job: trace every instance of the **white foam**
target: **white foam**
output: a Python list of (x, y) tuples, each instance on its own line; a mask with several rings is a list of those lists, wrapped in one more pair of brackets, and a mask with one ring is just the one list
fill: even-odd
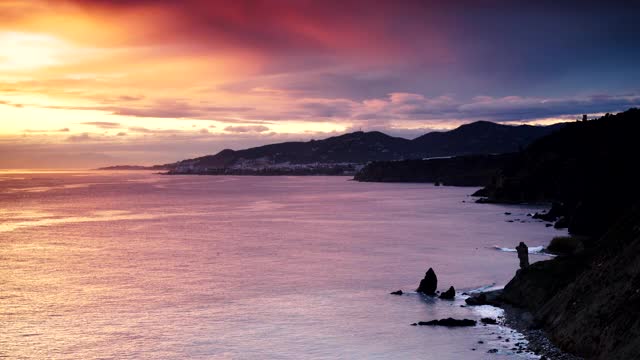
[[(544, 246), (539, 246), (535, 247), (529, 247), (528, 249), (528, 253), (533, 254), (544, 254), (545, 250)], [(493, 247), (497, 250), (505, 252), (516, 252), (518, 251), (514, 248), (500, 247), (496, 245)]]

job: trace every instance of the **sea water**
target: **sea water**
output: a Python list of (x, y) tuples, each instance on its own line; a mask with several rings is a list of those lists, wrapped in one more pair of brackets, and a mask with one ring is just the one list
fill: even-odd
[[(8, 172), (0, 173), (0, 357), (12, 359), (444, 359), (536, 358), (530, 354), (518, 354), (497, 337), (521, 338), (506, 327), (493, 325), (467, 328), (415, 327), (410, 323), (448, 317), (478, 319), (484, 316), (500, 316), (500, 310), (492, 307), (464, 307), (462, 292), (489, 286), (504, 286), (519, 266), (516, 255), (496, 248), (513, 248), (522, 240), (531, 247), (546, 245), (553, 236), (561, 233), (526, 216), (538, 209), (531, 207), (476, 204), (469, 195), (477, 189), (416, 184), (357, 183), (346, 177), (280, 177), (168, 176), (145, 172)], [(414, 291), (429, 266), (436, 271), (441, 292), (453, 285), (459, 293), (455, 301), (425, 298)], [(388, 294), (400, 288), (407, 293), (401, 297)], [(531, 254), (531, 261), (544, 259), (544, 255)]]

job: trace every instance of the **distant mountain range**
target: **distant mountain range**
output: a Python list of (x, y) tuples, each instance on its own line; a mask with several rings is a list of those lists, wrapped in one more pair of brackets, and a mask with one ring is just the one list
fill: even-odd
[(260, 174), (269, 175), (292, 174), (304, 175), (319, 174), (351, 174), (370, 161), (416, 159), (474, 154), (494, 154), (514, 152), (520, 150), (536, 140), (561, 128), (565, 124), (557, 124), (549, 126), (537, 126), (523, 125), (517, 126), (505, 125), (484, 121), (479, 121), (464, 125), (448, 132), (431, 132), (411, 140), (387, 135), (378, 131), (368, 132), (355, 132), (320, 140), (313, 140), (305, 142), (288, 142), (273, 144), (236, 151), (227, 149), (215, 154), (181, 161), (168, 165), (171, 174)]

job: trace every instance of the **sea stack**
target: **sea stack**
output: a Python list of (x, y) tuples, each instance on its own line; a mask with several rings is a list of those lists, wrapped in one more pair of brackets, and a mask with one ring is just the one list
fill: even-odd
[(520, 268), (523, 269), (527, 268), (529, 266), (528, 249), (527, 245), (523, 242), (520, 242), (520, 243), (516, 248), (518, 256), (520, 263)]
[(437, 277), (435, 273), (432, 268), (429, 268), (425, 275), (424, 279), (422, 279), (418, 288), (416, 291), (427, 295), (434, 296), (437, 288)]

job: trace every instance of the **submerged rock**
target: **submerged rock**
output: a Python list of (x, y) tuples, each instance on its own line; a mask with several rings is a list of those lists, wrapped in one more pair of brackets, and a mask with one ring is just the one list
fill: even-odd
[(568, 228), (569, 226), (569, 221), (568, 217), (564, 216), (558, 219), (553, 226), (557, 229), (561, 229)]
[(474, 326), (478, 323), (474, 320), (468, 319), (461, 319), (445, 318), (447, 319), (433, 320), (425, 322), (422, 321), (417, 323), (417, 325), (424, 326), (438, 326), (457, 327)]
[(481, 321), (482, 323), (487, 324), (497, 324), (497, 320), (492, 318), (482, 318)]
[(471, 306), (482, 305), (488, 305), (499, 306), (502, 302), (502, 290), (492, 290), (494, 291), (489, 291), (481, 293), (472, 294), (469, 298), (465, 299), (466, 304)]
[(442, 299), (453, 300), (455, 297), (455, 290), (453, 286), (452, 286), (445, 292), (441, 293), (439, 297)]
[(479, 293), (481, 294), (474, 294), (469, 297), (470, 298), (465, 299), (466, 304), (474, 306), (477, 305), (486, 305), (487, 303), (487, 299), (485, 294), (483, 293)]
[(427, 295), (434, 296), (437, 288), (437, 277), (435, 273), (432, 268), (429, 268), (425, 275), (424, 279), (422, 279), (418, 288), (416, 291)]
[(392, 292), (389, 294), (396, 295), (403, 295), (403, 291), (402, 290), (398, 290), (393, 292)]

